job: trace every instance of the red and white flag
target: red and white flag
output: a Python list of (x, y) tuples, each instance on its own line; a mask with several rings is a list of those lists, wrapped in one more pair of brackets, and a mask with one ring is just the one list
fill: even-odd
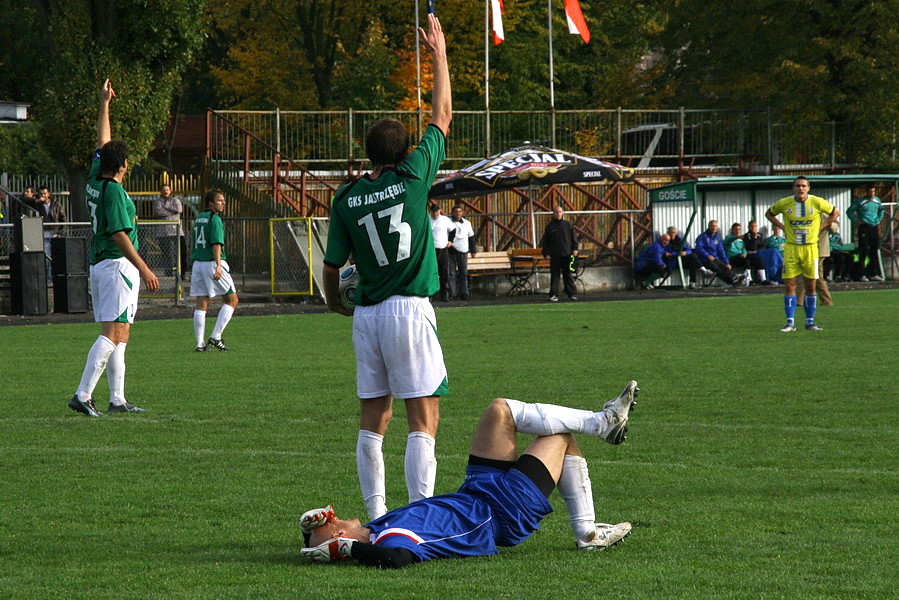
[(565, 0), (565, 10), (570, 34), (579, 34), (585, 43), (590, 42), (590, 33), (580, 7), (578, 0)]
[(498, 45), (504, 41), (504, 32), (502, 19), (503, 5), (502, 0), (490, 0), (492, 17), (492, 27), (494, 44)]

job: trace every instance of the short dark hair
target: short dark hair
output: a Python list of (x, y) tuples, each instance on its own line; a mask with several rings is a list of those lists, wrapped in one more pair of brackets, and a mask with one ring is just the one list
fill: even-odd
[(129, 150), (127, 145), (124, 141), (118, 140), (111, 140), (102, 146), (100, 150), (100, 168), (101, 174), (117, 173), (120, 168), (124, 166), (125, 162), (129, 155)]
[(365, 140), (365, 148), (366, 154), (373, 166), (397, 165), (405, 158), (409, 147), (409, 135), (402, 123), (395, 119), (387, 118), (378, 121), (368, 128)]
[(434, 203), (435, 204), (431, 204), (429, 207), (430, 212), (435, 212), (439, 210), (440, 210), (440, 206), (438, 204)]
[(215, 200), (218, 195), (225, 196), (221, 190), (213, 188), (206, 192), (203, 198), (205, 207), (210, 206)]
[(806, 182), (810, 182), (809, 181), (808, 177), (801, 175), (798, 176), (794, 178), (794, 183), (797, 181), (801, 180), (805, 180)]

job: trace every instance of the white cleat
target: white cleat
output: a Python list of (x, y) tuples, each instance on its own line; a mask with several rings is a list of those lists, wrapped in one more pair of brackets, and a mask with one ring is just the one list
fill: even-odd
[(628, 535), (632, 529), (631, 523), (627, 522), (614, 524), (596, 523), (596, 528), (592, 538), (586, 541), (576, 540), (577, 550), (596, 551), (600, 551), (618, 543)]
[(603, 407), (602, 413), (606, 416), (606, 427), (598, 433), (599, 437), (612, 444), (620, 444), (626, 439), (627, 425), (630, 410), (636, 404), (635, 400), (639, 392), (636, 381), (631, 380), (627, 385), (622, 393), (617, 397), (607, 402)]

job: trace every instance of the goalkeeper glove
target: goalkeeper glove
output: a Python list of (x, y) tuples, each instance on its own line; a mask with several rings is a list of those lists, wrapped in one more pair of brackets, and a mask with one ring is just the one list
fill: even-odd
[(313, 548), (303, 548), (301, 552), (303, 556), (315, 562), (321, 563), (325, 563), (342, 560), (349, 560), (352, 556), (352, 545), (355, 540), (350, 538), (333, 538)]
[(315, 529), (335, 520), (335, 515), (332, 505), (321, 508), (309, 510), (302, 514), (299, 521), (299, 525), (302, 533), (309, 534)]

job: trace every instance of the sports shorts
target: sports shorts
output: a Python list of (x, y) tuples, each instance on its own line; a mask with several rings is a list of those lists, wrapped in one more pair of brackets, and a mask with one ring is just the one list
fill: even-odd
[(114, 259), (106, 259), (90, 266), (90, 282), (93, 310), (96, 322), (121, 322), (133, 324), (137, 306), (140, 283), (139, 270), (127, 259), (123, 257)]
[(553, 511), (547, 499), (532, 479), (514, 467), (508, 470), (490, 466), (469, 464), (466, 470), (466, 478), (458, 492), (479, 497), (489, 505), (494, 517), (495, 543), (501, 546), (512, 546), (520, 544), (538, 530), (540, 521)]
[(427, 298), (404, 296), (391, 296), (376, 305), (355, 307), (353, 321), (353, 340), (356, 357), (358, 398), (379, 398), (389, 394), (396, 398), (403, 399), (443, 395), (448, 393), (447, 376), (441, 347), (438, 339), (434, 309)]
[(230, 274), (230, 269), (226, 260), (221, 261), (222, 269), (222, 274), (219, 280), (212, 279), (215, 273), (215, 261), (194, 261), (191, 274), (190, 292), (189, 297), (212, 297), (231, 294), (235, 292), (233, 280)]
[(818, 279), (818, 244), (812, 244), (802, 245), (786, 243), (784, 250), (783, 279), (795, 278), (800, 275), (808, 279)]

